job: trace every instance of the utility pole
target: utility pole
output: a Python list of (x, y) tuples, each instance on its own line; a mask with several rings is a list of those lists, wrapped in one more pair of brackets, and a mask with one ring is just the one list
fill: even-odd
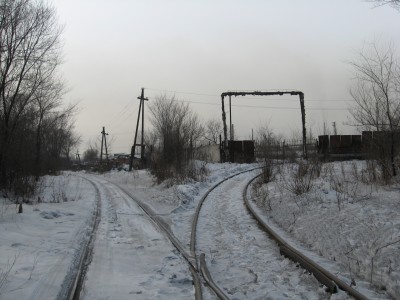
[[(149, 101), (147, 100), (149, 99), (144, 97), (144, 88), (142, 88), (141, 91), (141, 96), (136, 98), (140, 100), (140, 101), (138, 113), (137, 123), (135, 132), (134, 141), (133, 145), (131, 149), (131, 155), (130, 160), (129, 171), (131, 171), (133, 167), (133, 161), (135, 153), (136, 146), (141, 146), (141, 160), (143, 164), (144, 162), (144, 152), (145, 148), (144, 141), (144, 101)], [(139, 129), (140, 114), (142, 114), (142, 118), (141, 139), (141, 143), (139, 144), (136, 143), (137, 139), (138, 127)]]
[(336, 122), (332, 122), (333, 129), (334, 133), (334, 135), (337, 135), (337, 131)]
[(229, 95), (229, 108), (230, 124), (230, 140), (233, 140), (234, 139), (233, 135), (233, 131), (232, 116), (231, 98), (231, 95)]
[(77, 150), (76, 157), (76, 161), (77, 159), (79, 166), (81, 164), (79, 150)]
[(108, 154), (107, 144), (106, 137), (109, 134), (105, 132), (105, 128), (103, 125), (103, 129), (101, 133), (102, 135), (101, 153), (100, 156), (100, 164), (102, 164), (103, 152), (103, 144), (104, 144), (106, 160), (107, 164), (107, 166), (109, 165)]

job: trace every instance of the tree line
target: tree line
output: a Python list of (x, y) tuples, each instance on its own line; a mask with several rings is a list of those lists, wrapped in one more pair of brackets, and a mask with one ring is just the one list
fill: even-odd
[(66, 90), (64, 82), (59, 72), (59, 68), (62, 62), (62, 53), (61, 36), (63, 29), (58, 23), (55, 9), (42, 1), (24, 0), (1, 0), (0, 5), (0, 154), (0, 188), (13, 188), (18, 181), (29, 176), (33, 176), (37, 179), (42, 174), (59, 170), (70, 158), (71, 149), (78, 143), (79, 139), (75, 134), (72, 120), (77, 108), (73, 105), (66, 106), (62, 100)]

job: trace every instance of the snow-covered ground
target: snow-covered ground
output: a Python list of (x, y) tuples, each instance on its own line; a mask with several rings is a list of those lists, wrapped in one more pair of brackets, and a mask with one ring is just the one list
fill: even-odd
[[(0, 299), (57, 299), (59, 294), (66, 294), (65, 288), (68, 282), (73, 276), (84, 246), (86, 245), (92, 223), (95, 204), (95, 194), (93, 188), (87, 181), (75, 176), (60, 176), (52, 177), (46, 176), (39, 187), (38, 195), (32, 201), (36, 204), (28, 205), (23, 205), (23, 214), (18, 214), (15, 204), (10, 204), (7, 198), (1, 197), (0, 228)], [(37, 197), (40, 197), (40, 204)]]
[[(165, 184), (155, 185), (152, 177), (147, 170), (130, 172), (114, 171), (100, 175), (80, 173), (67, 173), (61, 176), (45, 178), (39, 193), (42, 203), (24, 206), (24, 214), (17, 214), (15, 206), (1, 197), (0, 231), (0, 299), (57, 299), (76, 266), (76, 258), (88, 238), (98, 198), (101, 204), (101, 218), (94, 244), (92, 260), (87, 272), (83, 295), (84, 299), (194, 299), (194, 292), (187, 264), (164, 235), (125, 194), (106, 181), (113, 182), (123, 187), (149, 206), (166, 222), (188, 252), (193, 214), (203, 194), (222, 178), (254, 167), (256, 165), (222, 164), (207, 164), (208, 175), (205, 181), (169, 186)], [(296, 196), (285, 188), (289, 179), (283, 180), (280, 176), (257, 191), (260, 212), (293, 242), (316, 256), (324, 257), (333, 273), (352, 279), (357, 286), (375, 298), (400, 297), (399, 285), (400, 211), (399, 185), (383, 186), (362, 183), (362, 162), (335, 163), (324, 164), (320, 177), (313, 182), (311, 191), (301, 196)], [(244, 214), (241, 196), (241, 179), (231, 181), (229, 197), (218, 201), (215, 195), (205, 201), (198, 229), (200, 250), (204, 252), (210, 269), (233, 299), (264, 298), (259, 286), (265, 287), (267, 274), (262, 265), (265, 237), (246, 229), (252, 221)], [(274, 274), (272, 298), (330, 298), (309, 275), (303, 274), (284, 258), (273, 265), (282, 267), (280, 276)], [(244, 228), (235, 224), (221, 236), (234, 241), (230, 246), (210, 232), (204, 233), (203, 227), (213, 223), (213, 231), (220, 218), (217, 213), (221, 207), (240, 218)], [(250, 247), (245, 253), (232, 250), (232, 258), (227, 260), (220, 255), (236, 243)], [(218, 270), (231, 270), (230, 278), (218, 278)], [(372, 258), (374, 263), (372, 278), (375, 288), (369, 285)], [(206, 300), (215, 298), (209, 291), (205, 293)], [(342, 292), (333, 299), (347, 298)], [(382, 294), (371, 291), (382, 286)], [(221, 222), (220, 232), (224, 232), (226, 224)], [(303, 287), (306, 282), (318, 289)], [(245, 182), (250, 174), (239, 177)], [(269, 254), (265, 253), (265, 263), (269, 262)], [(99, 189), (97, 195), (94, 185)]]
[(95, 181), (101, 193), (102, 208), (101, 219), (94, 246), (92, 262), (89, 266), (83, 289), (82, 299), (176, 299), (177, 295), (184, 299), (194, 298), (194, 292), (191, 275), (186, 263), (171, 243), (157, 228), (154, 224), (143, 212), (137, 204), (118, 188), (105, 180), (86, 175), (90, 180)]
[(337, 275), (346, 277), (348, 283), (352, 283), (364, 290), (370, 288), (371, 284), (383, 294), (374, 297), (385, 297), (389, 295), (394, 298), (400, 298), (400, 186), (397, 182), (390, 185), (381, 185), (369, 181), (366, 162), (361, 161), (348, 161), (322, 164), (320, 176), (311, 182), (310, 191), (304, 194), (296, 196), (292, 191), (294, 180), (289, 178), (293, 172), (293, 165), (282, 165), (275, 169), (275, 178), (272, 182), (263, 185), (261, 189), (253, 190), (253, 195), (259, 207), (271, 224), (285, 231), (290, 237), (295, 239), (314, 253), (330, 260), (335, 265), (330, 265)]

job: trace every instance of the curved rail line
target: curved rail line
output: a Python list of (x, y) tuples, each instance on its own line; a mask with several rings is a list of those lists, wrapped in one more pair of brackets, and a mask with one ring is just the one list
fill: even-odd
[(202, 300), (202, 285), (199, 270), (200, 270), (205, 281), (219, 298), (224, 300), (229, 299), (213, 281), (207, 268), (203, 253), (203, 259), (198, 260), (195, 253), (195, 238), (198, 217), (203, 202), (211, 191), (224, 182), (238, 175), (258, 169), (263, 167), (257, 167), (251, 169), (239, 172), (225, 178), (209, 189), (199, 202), (192, 225), (190, 248), (191, 249), (190, 254), (186, 252), (180, 242), (176, 237), (169, 229), (167, 224), (147, 205), (139, 200), (123, 187), (106, 179), (109, 183), (115, 185), (134, 201), (149, 217), (167, 236), (175, 247), (182, 255), (188, 263), (191, 274), (192, 272), (193, 281), (195, 288), (195, 300)]
[(253, 171), (262, 168), (262, 166), (239, 172), (225, 178), (217, 183), (208, 190), (203, 196), (200, 200), (198, 205), (192, 222), (192, 226), (190, 246), (191, 256), (196, 259), (196, 264), (197, 268), (201, 270), (204, 279), (208, 285), (219, 298), (224, 300), (229, 298), (218, 286), (213, 280), (208, 270), (207, 266), (205, 262), (205, 254), (201, 253), (198, 258), (195, 251), (196, 245), (196, 235), (197, 225), (201, 208), (204, 202), (208, 196), (213, 190), (226, 181), (241, 174)]
[(347, 292), (351, 296), (358, 300), (365, 300), (369, 299), (366, 297), (339, 278), (306, 256), (290, 245), (283, 239), (261, 218), (250, 204), (247, 194), (248, 188), (254, 180), (261, 176), (261, 173), (249, 181), (243, 191), (243, 197), (247, 208), (251, 214), (257, 221), (260, 226), (278, 245), (282, 254), (294, 261), (297, 262), (304, 268), (310, 272), (333, 293), (337, 291), (337, 287)]

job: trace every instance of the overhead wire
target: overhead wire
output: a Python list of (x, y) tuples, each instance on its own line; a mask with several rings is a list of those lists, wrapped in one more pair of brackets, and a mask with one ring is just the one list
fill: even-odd
[[(110, 128), (115, 130), (123, 124), (128, 118), (132, 117), (132, 115), (128, 113), (131, 107), (134, 107), (135, 102), (130, 100), (112, 119), (108, 123), (111, 125)], [(220, 100), (221, 95), (206, 93), (194, 92), (176, 91), (154, 88), (150, 88), (146, 87), (145, 90), (155, 91), (168, 93), (193, 95), (197, 96), (216, 97)], [(232, 107), (253, 108), (258, 108), (284, 110), (298, 110), (300, 107), (274, 106), (256, 105), (236, 104), (232, 104)], [(169, 100), (187, 103), (191, 103), (203, 105), (216, 106), (221, 106), (220, 101), (216, 102), (207, 102), (188, 100), (183, 100), (172, 98), (166, 98), (166, 100)], [(294, 97), (290, 99), (285, 98), (281, 99), (265, 97), (247, 97), (245, 98), (250, 100), (265, 101), (293, 101), (295, 102), (299, 100)], [(325, 104), (329, 102), (351, 102), (354, 100), (343, 99), (327, 100), (323, 100), (309, 99), (305, 98), (305, 103), (310, 102), (320, 102)], [(348, 108), (336, 108), (332, 107), (326, 108), (306, 107), (306, 110), (319, 111), (341, 111), (348, 110)], [(132, 132), (113, 132), (113, 136), (118, 136), (132, 134)], [(147, 97), (150, 99), (157, 97), (155, 96)], [(113, 122), (118, 119), (117, 123)], [(121, 117), (126, 116), (123, 118)]]
[[(300, 108), (298, 107), (284, 107), (272, 106), (252, 105), (233, 104), (230, 106), (234, 107), (253, 108), (279, 109), (288, 110), (296, 110)], [(222, 105), (220, 103), (202, 102), (199, 101), (183, 100), (171, 98), (166, 98), (165, 100), (181, 102), (188, 103), (192, 103), (204, 105), (218, 106)], [(344, 110), (348, 110), (348, 108), (315, 108), (307, 107), (306, 110), (340, 110), (338, 111)]]
[[(185, 94), (201, 96), (214, 97), (219, 97), (220, 99), (221, 95), (219, 94), (214, 94), (195, 92), (190, 92), (174, 90), (166, 90), (154, 88), (147, 88), (146, 86), (145, 90), (158, 91), (167, 93), (180, 94)], [(319, 102), (323, 101), (334, 102), (352, 102), (355, 100), (349, 99), (332, 99), (328, 100), (324, 99), (317, 100), (319, 99), (309, 99), (305, 98), (306, 103), (307, 102), (311, 101), (312, 102)], [(292, 97), (292, 99), (276, 99), (268, 97), (269, 98), (251, 97), (246, 96), (246, 99), (259, 100), (281, 101), (298, 101), (298, 99)], [(233, 97), (236, 98), (240, 96), (238, 96)]]

